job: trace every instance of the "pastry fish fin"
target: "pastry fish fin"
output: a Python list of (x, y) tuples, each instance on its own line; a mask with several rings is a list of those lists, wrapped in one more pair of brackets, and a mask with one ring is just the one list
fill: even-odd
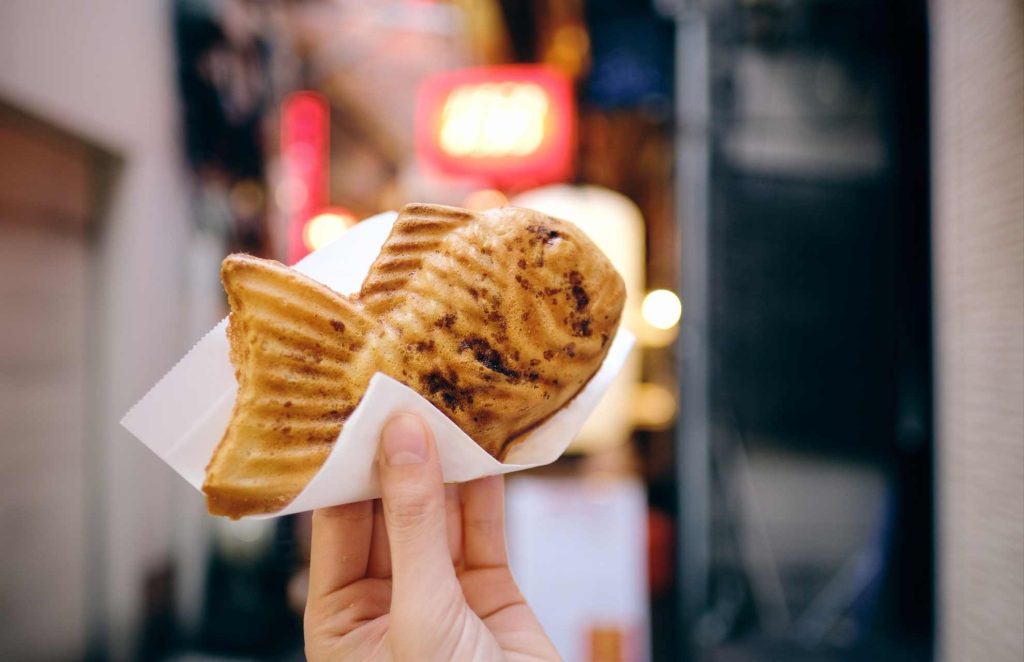
[(451, 230), (473, 220), (475, 216), (473, 212), (464, 209), (430, 204), (408, 204), (401, 210), (390, 234), (364, 280), (358, 298), (369, 313), (376, 314), (390, 309), (396, 300), (394, 294), (401, 291), (406, 282), (410, 280), (421, 266), (426, 255), (436, 250)]
[(234, 517), (277, 511), (293, 499), (319, 469), (332, 448), (344, 422), (358, 402), (369, 380), (367, 354), (368, 318), (350, 299), (277, 262), (244, 255), (232, 255), (223, 261), (221, 275), (231, 310), (228, 331), (231, 359), (236, 371), (238, 390), (231, 421), (210, 462), (204, 487), (210, 513)]

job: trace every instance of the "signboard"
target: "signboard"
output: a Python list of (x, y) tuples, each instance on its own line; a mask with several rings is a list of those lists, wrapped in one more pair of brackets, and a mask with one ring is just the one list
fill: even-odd
[(277, 196), (287, 221), (288, 235), (288, 262), (293, 265), (310, 251), (304, 238), (305, 224), (325, 207), (328, 199), (329, 147), (329, 108), (326, 98), (315, 92), (304, 91), (291, 94), (283, 103), (281, 115), (281, 159), (282, 171)]
[(570, 179), (572, 171), (572, 150), (575, 139), (575, 118), (571, 82), (555, 70), (539, 65), (509, 65), (442, 72), (425, 80), (418, 93), (416, 115), (416, 145), (418, 157), (427, 168), (448, 175), (482, 179), (493, 186), (522, 187)]

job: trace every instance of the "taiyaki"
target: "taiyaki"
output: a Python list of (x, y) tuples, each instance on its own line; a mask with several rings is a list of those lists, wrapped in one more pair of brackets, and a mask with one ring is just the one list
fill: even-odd
[(239, 390), (229, 425), (209, 464), (203, 489), (211, 513), (233, 517), (278, 511), (296, 496), (324, 463), (340, 431), (376, 372), (385, 373), (419, 392), (495, 458), (502, 459), (510, 446), (572, 399), (597, 371), (618, 328), (626, 294), (622, 278), (595, 244), (578, 227), (531, 210), (507, 207), (483, 212), (414, 203), (403, 208), (358, 293), (343, 295), (277, 262), (236, 254), (223, 260), (221, 274), (230, 307), (228, 337)]

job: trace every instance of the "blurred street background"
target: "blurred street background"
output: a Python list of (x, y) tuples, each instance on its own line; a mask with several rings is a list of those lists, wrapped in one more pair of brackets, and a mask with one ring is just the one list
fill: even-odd
[(564, 459), (508, 480), (509, 546), (516, 578), (560, 652), (569, 662), (925, 660), (1019, 662), (1024, 659), (1024, 4), (1016, 0), (176, 0), (3, 0), (0, 17), (0, 660), (300, 660), (308, 557), (309, 515), (237, 523), (209, 517), (201, 495), (118, 425), (124, 412), (227, 312), (218, 273), (223, 256), (237, 250), (293, 263), (371, 215), (417, 201), (484, 209), (506, 205), (531, 207), (579, 224), (606, 251), (628, 283), (627, 325), (641, 341), (626, 368)]

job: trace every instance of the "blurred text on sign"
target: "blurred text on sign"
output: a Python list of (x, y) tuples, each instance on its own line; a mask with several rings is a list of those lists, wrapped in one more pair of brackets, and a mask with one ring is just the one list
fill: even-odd
[(568, 179), (572, 170), (572, 149), (575, 132), (573, 98), (570, 81), (555, 70), (540, 65), (516, 65), (465, 69), (443, 72), (426, 79), (418, 92), (416, 118), (416, 148), (419, 159), (430, 169), (448, 175), (481, 178), (493, 186), (517, 188)]

